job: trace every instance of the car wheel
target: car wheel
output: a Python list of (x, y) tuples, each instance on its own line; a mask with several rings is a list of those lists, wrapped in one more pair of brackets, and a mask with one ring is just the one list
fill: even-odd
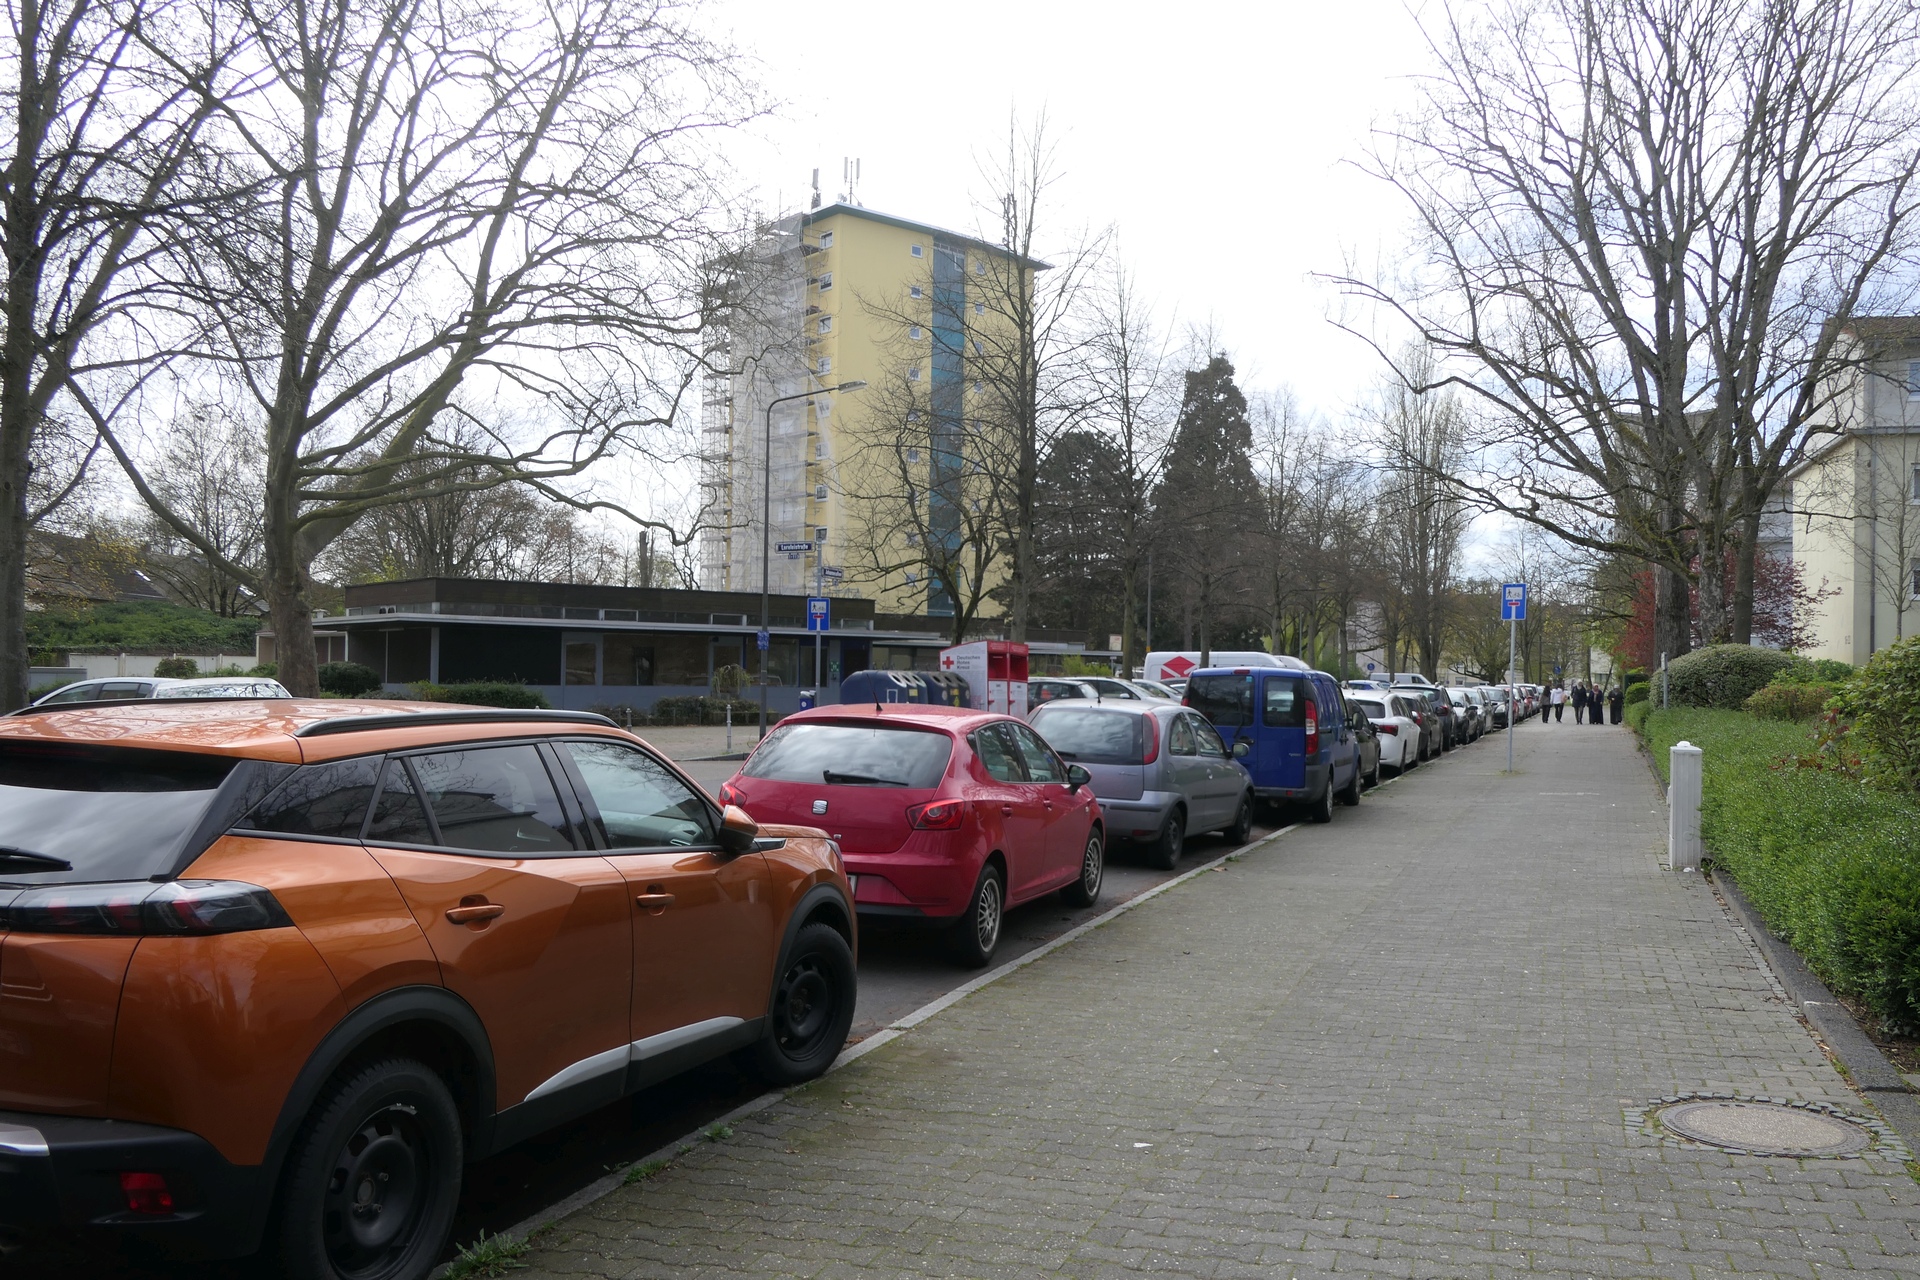
[(1377, 787), (1381, 781), (1382, 763), (1380, 757), (1376, 756), (1375, 764), (1364, 780), (1366, 787)]
[(1004, 909), (1004, 881), (997, 867), (989, 862), (982, 870), (965, 913), (953, 925), (949, 940), (950, 950), (956, 962), (967, 968), (982, 968), (990, 962), (1000, 939)]
[(1184, 851), (1186, 816), (1184, 809), (1176, 807), (1167, 814), (1158, 837), (1150, 851), (1149, 864), (1158, 870), (1171, 870), (1175, 868)]
[(1311, 822), (1319, 824), (1329, 823), (1333, 820), (1334, 806), (1334, 792), (1330, 778), (1328, 785), (1318, 800), (1312, 803), (1308, 816)]
[(1104, 840), (1102, 830), (1096, 826), (1090, 829), (1082, 860), (1080, 876), (1075, 882), (1062, 890), (1062, 898), (1071, 905), (1083, 907), (1092, 905), (1098, 899), (1104, 875)]
[(765, 1080), (778, 1086), (814, 1079), (827, 1070), (843, 1046), (853, 1018), (857, 986), (855, 964), (847, 941), (827, 923), (812, 923), (799, 930), (772, 994), (766, 1032), (754, 1050), (754, 1066)]
[(1232, 825), (1225, 832), (1226, 838), (1231, 844), (1238, 846), (1246, 844), (1252, 837), (1254, 814), (1254, 798), (1250, 792), (1243, 797)]
[(1356, 758), (1353, 774), (1348, 784), (1339, 791), (1338, 798), (1342, 804), (1350, 806), (1360, 805), (1362, 793), (1362, 779)]
[(335, 1084), (310, 1113), (288, 1162), (277, 1222), (281, 1274), (299, 1280), (414, 1280), (427, 1274), (444, 1249), (461, 1187), (464, 1156), (460, 1115), (443, 1080), (425, 1065), (409, 1059), (385, 1059), (360, 1068)]

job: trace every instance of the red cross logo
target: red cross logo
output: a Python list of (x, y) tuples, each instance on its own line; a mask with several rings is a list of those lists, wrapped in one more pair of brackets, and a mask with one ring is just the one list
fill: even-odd
[(942, 662), (942, 666), (946, 669), (951, 670), (955, 665), (955, 661), (949, 656), (944, 656)]
[(1172, 675), (1176, 678), (1186, 677), (1198, 664), (1182, 656), (1177, 656), (1162, 664), (1163, 673)]

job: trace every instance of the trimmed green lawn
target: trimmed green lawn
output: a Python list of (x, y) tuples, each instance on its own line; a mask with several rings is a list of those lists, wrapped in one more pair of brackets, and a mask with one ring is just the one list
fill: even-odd
[(1776, 933), (1788, 940), (1828, 985), (1867, 1004), (1896, 1032), (1920, 1030), (1920, 798), (1875, 790), (1837, 773), (1797, 768), (1790, 761), (1811, 748), (1811, 729), (1805, 724), (1762, 720), (1741, 711), (1677, 709), (1652, 713), (1647, 720), (1647, 740), (1664, 778), (1669, 747), (1684, 739), (1704, 750), (1703, 839), (1719, 870), (1729, 873)]

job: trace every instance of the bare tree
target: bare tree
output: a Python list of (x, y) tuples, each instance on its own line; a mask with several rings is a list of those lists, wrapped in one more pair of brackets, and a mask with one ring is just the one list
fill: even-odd
[[(223, 616), (235, 616), (256, 598), (241, 579), (224, 567), (227, 563), (258, 571), (263, 471), (259, 433), (216, 403), (192, 406), (174, 422), (152, 470), (151, 485), (170, 510), (194, 529), (196, 538), (182, 538), (169, 524), (149, 515), (140, 524), (146, 570), (184, 602)], [(200, 550), (202, 543), (214, 549), (211, 557)]]
[(1457, 485), (1466, 460), (1466, 420), (1458, 398), (1434, 375), (1432, 353), (1409, 349), (1396, 358), (1406, 377), (1384, 385), (1373, 415), (1384, 459), (1379, 482), (1379, 504), (1385, 564), (1399, 629), (1411, 638), (1422, 672), (1436, 678), (1450, 623), (1453, 589), (1461, 547), (1472, 514)]
[[(1745, 640), (1751, 628), (1753, 567), (1762, 507), (1823, 426), (1840, 321), (1909, 297), (1916, 192), (1916, 8), (1905, 0), (1768, 0), (1716, 5), (1673, 0), (1504, 0), (1475, 20), (1444, 7), (1426, 29), (1440, 71), (1426, 83), (1424, 108), (1383, 135), (1371, 165), (1413, 208), (1421, 255), (1405, 280), (1343, 278), (1348, 289), (1397, 312), (1445, 362), (1429, 374), (1395, 365), (1415, 390), (1452, 381), (1481, 399), (1476, 469), (1455, 478), (1479, 501), (1598, 552), (1633, 556), (1659, 567), (1661, 649), (1687, 651), (1687, 587), (1696, 585), (1708, 638)], [(1730, 600), (1719, 569), (1731, 555), (1738, 567)]]
[(24, 704), (28, 682), (25, 619), (30, 532), (83, 482), (94, 456), (92, 425), (64, 399), (72, 379), (99, 367), (125, 370), (134, 357), (120, 344), (94, 342), (98, 331), (146, 303), (139, 269), (157, 249), (161, 224), (195, 211), (197, 189), (185, 179), (197, 163), (199, 134), (211, 108), (200, 91), (219, 66), (218, 42), (203, 37), (193, 58), (157, 59), (135, 32), (188, 43), (181, 5), (163, 0), (16, 0), (7, 55), (7, 85), (1, 109), (9, 137), (0, 204), (6, 268), (0, 330), (0, 711)]
[[(297, 693), (316, 692), (309, 592), (314, 561), (361, 517), (381, 506), (514, 483), (589, 509), (619, 504), (580, 500), (557, 483), (620, 454), (677, 455), (683, 396), (698, 362), (714, 264), (723, 260), (709, 152), (700, 137), (751, 110), (731, 56), (696, 33), (667, 0), (570, 0), (551, 6), (405, 0), (262, 7), (251, 0), (201, 0), (209, 28), (238, 32), (249, 57), (216, 84), (217, 138), (229, 166), (261, 193), (218, 237), (179, 237), (168, 262), (209, 333), (183, 379), (229, 381), (262, 419), (265, 469), (261, 566), (221, 564), (267, 600), (278, 639), (281, 680)], [(212, 559), (223, 559), (166, 500), (115, 425), (105, 389), (82, 398), (143, 499), (166, 524)], [(463, 447), (460, 421), (477, 431), (484, 447)]]

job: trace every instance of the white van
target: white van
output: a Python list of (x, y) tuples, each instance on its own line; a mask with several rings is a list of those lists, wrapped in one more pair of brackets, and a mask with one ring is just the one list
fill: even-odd
[[(1197, 651), (1163, 651), (1146, 655), (1143, 679), (1171, 683), (1178, 687), (1182, 686), (1191, 672), (1201, 668), (1201, 653)], [(1208, 656), (1207, 666), (1214, 668), (1264, 667), (1309, 670), (1310, 666), (1299, 658), (1254, 651), (1228, 651), (1214, 650)]]

